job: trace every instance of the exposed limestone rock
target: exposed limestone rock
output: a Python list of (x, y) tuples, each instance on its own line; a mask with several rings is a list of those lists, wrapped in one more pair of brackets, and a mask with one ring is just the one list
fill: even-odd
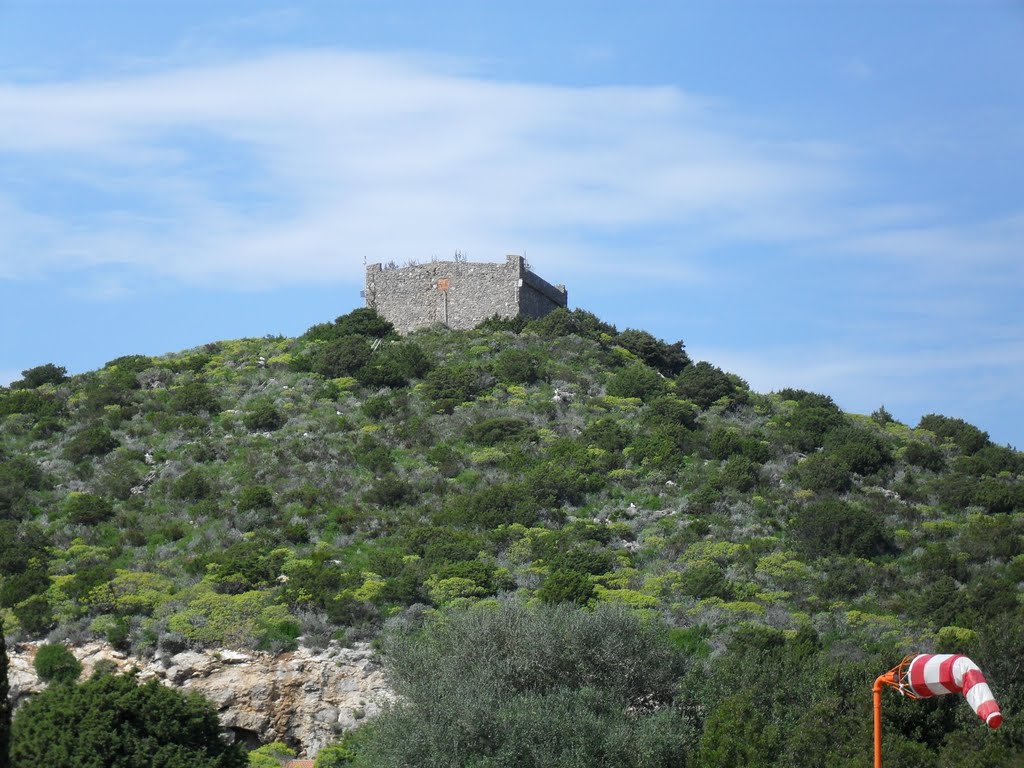
[[(83, 665), (83, 677), (89, 677), (100, 662), (122, 673), (136, 667), (140, 681), (154, 678), (173, 688), (202, 693), (217, 707), (223, 725), (248, 742), (284, 741), (310, 756), (344, 732), (357, 726), (362, 719), (376, 715), (384, 703), (394, 698), (367, 643), (351, 648), (330, 647), (320, 652), (302, 648), (294, 652), (278, 654), (229, 651), (184, 652), (148, 661), (127, 656), (104, 644), (94, 643), (71, 649)], [(24, 643), (9, 647), (11, 696), (15, 707), (46, 687), (36, 676), (32, 663), (39, 643)]]

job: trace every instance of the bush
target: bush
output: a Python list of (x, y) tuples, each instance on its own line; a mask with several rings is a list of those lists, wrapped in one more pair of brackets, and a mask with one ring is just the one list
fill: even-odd
[(942, 450), (928, 443), (914, 440), (907, 443), (904, 458), (908, 464), (936, 472), (942, 471), (945, 467), (945, 456)]
[(541, 586), (537, 591), (537, 596), (543, 603), (573, 603), (583, 606), (587, 605), (594, 596), (594, 585), (586, 574), (573, 570), (555, 570), (546, 578)]
[(429, 372), (432, 366), (429, 359), (419, 346), (409, 341), (387, 343), (376, 351), (371, 353), (366, 363), (353, 374), (363, 386), (396, 388), (404, 386), (411, 380), (421, 378)]
[(450, 413), (458, 405), (471, 401), (490, 386), (488, 378), (480, 368), (469, 364), (458, 364), (434, 369), (427, 375), (424, 383), (427, 396), (432, 400), (437, 410)]
[(852, 555), (870, 558), (884, 553), (892, 547), (890, 537), (880, 517), (875, 513), (856, 505), (845, 503), (837, 499), (826, 499), (805, 505), (799, 509), (790, 524), (790, 532), (799, 548), (811, 558), (825, 557), (831, 555)]
[(747, 383), (733, 374), (729, 374), (705, 361), (701, 361), (693, 365), (686, 367), (676, 379), (677, 391), (684, 397), (694, 402), (704, 410), (722, 398), (735, 398), (747, 389)]
[(541, 361), (536, 353), (524, 350), (510, 349), (499, 354), (495, 359), (492, 365), (492, 369), (495, 376), (500, 382), (507, 384), (531, 384), (537, 381), (540, 376)]
[(246, 758), (241, 745), (230, 745), (223, 739), (216, 710), (198, 694), (186, 695), (151, 680), (140, 686), (133, 676), (96, 675), (80, 685), (52, 688), (32, 698), (19, 710), (14, 720), (12, 734), (11, 768), (102, 766), (113, 768), (134, 768), (140, 765), (163, 768), (246, 768)]
[(23, 380), (11, 383), (11, 389), (33, 389), (46, 384), (58, 384), (67, 380), (66, 367), (48, 363), (22, 371)]
[(632, 363), (609, 377), (606, 389), (608, 394), (615, 397), (638, 398), (644, 400), (649, 400), (666, 393), (668, 387), (668, 383), (661, 374), (646, 365), (639, 363)]
[(818, 453), (805, 458), (791, 470), (791, 476), (795, 478), (803, 488), (820, 493), (839, 493), (849, 490), (852, 484), (852, 479), (847, 465), (837, 457), (828, 454)]
[(375, 766), (412, 765), (429, 768), (487, 765), (493, 768), (517, 768), (617, 766), (641, 768), (684, 765), (696, 738), (692, 724), (673, 705), (687, 658), (673, 645), (666, 626), (655, 620), (645, 621), (624, 608), (602, 604), (591, 613), (567, 604), (530, 608), (514, 603), (447, 613), (417, 634), (397, 629), (382, 637), (382, 652), (399, 694), (399, 702), (379, 716), (360, 745), (357, 758)]
[(105, 455), (116, 448), (120, 443), (112, 434), (110, 430), (100, 425), (93, 425), (78, 433), (68, 441), (63, 450), (64, 457), (71, 462), (76, 463), (88, 457)]
[(466, 432), (468, 438), (474, 442), (486, 446), (493, 446), (508, 441), (514, 441), (518, 442), (535, 436), (536, 432), (525, 419), (513, 417), (497, 417), (484, 420), (473, 425)]
[(274, 506), (274, 500), (271, 490), (265, 486), (249, 486), (242, 489), (239, 495), (237, 503), (237, 508), (239, 512), (270, 508)]
[(364, 338), (360, 336), (344, 336), (339, 338), (329, 341), (313, 353), (309, 361), (309, 366), (311, 370), (327, 378), (337, 378), (345, 376), (352, 376), (370, 361), (371, 353), (370, 343)]
[(878, 471), (892, 462), (892, 456), (886, 443), (877, 435), (870, 431), (851, 426), (842, 426), (833, 430), (826, 435), (824, 442), (825, 449), (835, 455), (852, 471), (861, 475), (867, 475)]
[(114, 513), (111, 503), (102, 497), (87, 493), (72, 492), (65, 501), (63, 505), (63, 512), (67, 515), (68, 521), (75, 524), (90, 525), (95, 525), (110, 519)]
[(796, 399), (798, 404), (781, 428), (782, 438), (799, 451), (810, 452), (823, 446), (827, 434), (838, 427), (843, 426), (845, 421), (843, 413), (835, 404), (830, 397), (796, 390), (784, 390), (779, 394), (786, 399)]
[(249, 431), (274, 431), (283, 426), (287, 419), (276, 407), (271, 400), (260, 400), (251, 406), (243, 418), (243, 423)]
[(669, 344), (642, 330), (627, 329), (619, 334), (615, 340), (616, 344), (634, 354), (647, 365), (657, 370), (667, 377), (675, 376), (682, 372), (686, 366), (690, 365), (690, 360), (684, 349), (683, 341), (679, 341)]
[(215, 415), (220, 412), (221, 408), (220, 402), (210, 387), (204, 382), (196, 380), (188, 382), (173, 390), (169, 404), (172, 411), (181, 414), (188, 414), (199, 415), (205, 412), (211, 415)]
[(197, 469), (190, 469), (178, 478), (173, 484), (171, 490), (171, 497), (178, 500), (197, 501), (211, 497), (215, 494), (215, 488), (203, 472)]
[(554, 338), (575, 335), (595, 341), (602, 341), (604, 337), (613, 337), (617, 334), (615, 326), (603, 322), (593, 314), (581, 309), (569, 310), (565, 308), (558, 308), (541, 318), (533, 320), (526, 326), (526, 330), (547, 338)]
[(957, 445), (964, 454), (970, 455), (975, 453), (989, 444), (989, 437), (987, 433), (961, 419), (948, 417), (936, 414), (930, 414), (922, 417), (918, 425), (918, 429), (927, 429), (941, 438), (950, 440)]
[(43, 644), (38, 649), (33, 664), (35, 670), (41, 680), (47, 683), (72, 683), (77, 680), (82, 670), (82, 666), (78, 659), (62, 644)]
[(395, 335), (394, 326), (380, 315), (373, 308), (363, 307), (358, 308), (347, 314), (337, 317), (333, 323), (325, 323), (314, 325), (304, 334), (303, 339), (331, 341), (347, 336), (360, 336), (372, 338), (384, 338)]

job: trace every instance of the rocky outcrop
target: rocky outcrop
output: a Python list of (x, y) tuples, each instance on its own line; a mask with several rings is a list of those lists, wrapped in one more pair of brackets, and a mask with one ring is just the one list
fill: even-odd
[[(106, 645), (94, 643), (71, 649), (83, 665), (83, 677), (89, 677), (99, 663), (122, 673), (137, 667), (139, 680), (155, 679), (179, 690), (200, 692), (214, 704), (226, 729), (253, 746), (275, 740), (287, 742), (307, 755), (314, 755), (321, 747), (337, 739), (340, 734), (357, 726), (363, 718), (373, 717), (393, 695), (368, 645), (362, 643), (350, 648), (330, 647), (320, 652), (302, 648), (282, 654), (227, 651), (184, 652), (147, 661), (126, 655)], [(8, 648), (10, 662), (9, 679), (15, 707), (46, 686), (36, 676), (32, 663), (39, 644), (25, 643)]]

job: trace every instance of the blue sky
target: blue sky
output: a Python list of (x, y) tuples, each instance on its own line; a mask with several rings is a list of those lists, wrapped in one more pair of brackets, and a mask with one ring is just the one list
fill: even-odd
[(847, 410), (869, 413), (881, 405), (908, 424), (933, 411), (975, 422), (997, 442), (1024, 448), (1024, 76), (1024, 3), (1007, 1), (707, 2), (311, 2), (0, 0), (0, 383), (19, 378), (21, 369), (51, 361), (80, 373), (126, 353), (162, 354), (218, 339), (296, 333), (359, 306), (364, 263), (450, 257), (457, 249), (482, 262), (522, 252), (541, 276), (569, 287), (570, 302), (622, 327), (643, 328), (745, 378), (760, 392), (792, 385), (830, 394)]

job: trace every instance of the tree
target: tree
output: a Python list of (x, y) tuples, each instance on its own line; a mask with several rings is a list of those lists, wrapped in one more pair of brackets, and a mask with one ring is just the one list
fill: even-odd
[(9, 697), (8, 662), (5, 639), (3, 619), (0, 615), (0, 766), (8, 766), (11, 724), (11, 711)]
[(62, 644), (43, 644), (37, 651), (33, 665), (41, 680), (48, 683), (71, 683), (77, 680), (82, 670), (82, 666), (78, 659)]
[(23, 379), (12, 383), (11, 388), (32, 389), (47, 383), (58, 384), (66, 381), (66, 368), (52, 363), (49, 363), (22, 371)]
[(18, 711), (12, 727), (11, 768), (36, 768), (40, 766), (59, 766), (63, 768), (134, 768), (142, 764), (154, 768), (244, 768), (247, 760), (240, 745), (229, 745), (222, 737), (216, 712), (208, 702), (197, 694), (185, 695), (151, 680), (141, 686), (132, 675), (98, 674), (82, 684), (49, 689), (34, 697)]
[(356, 764), (376, 766), (476, 766), (528, 768), (554, 766), (586, 768), (597, 765), (631, 768), (684, 765), (697, 738), (693, 726), (675, 706), (679, 681), (688, 657), (672, 643), (667, 626), (654, 618), (644, 619), (622, 607), (601, 604), (592, 613), (568, 604), (532, 607), (511, 602), (444, 614), (421, 631), (397, 629), (385, 634), (382, 644), (385, 661), (394, 676), (400, 700), (374, 722), (356, 754)]

